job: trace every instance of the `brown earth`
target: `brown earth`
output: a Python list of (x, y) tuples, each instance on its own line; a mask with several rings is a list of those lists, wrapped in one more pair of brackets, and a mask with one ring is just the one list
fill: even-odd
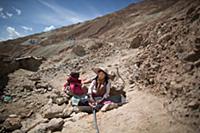
[[(116, 133), (126, 132), (171, 133), (177, 132), (190, 133), (196, 133), (200, 131), (200, 29), (200, 0), (147, 0), (137, 4), (133, 4), (117, 12), (92, 20), (54, 30), (50, 32), (42, 33), (4, 42), (0, 42), (0, 71), (2, 100), (0, 103), (0, 132), (9, 131), (4, 128), (5, 122), (9, 115), (14, 114), (20, 117), (22, 128), (17, 122), (10, 130), (14, 127), (20, 132), (26, 131), (35, 123), (36, 126), (28, 132), (40, 131), (37, 129), (55, 131), (54, 128), (60, 132), (94, 132), (92, 115), (81, 113), (64, 115), (62, 111), (56, 110), (57, 114), (50, 112), (53, 119), (49, 120), (44, 119), (42, 114), (45, 112), (45, 108), (49, 106), (61, 108), (68, 104), (68, 100), (65, 100), (62, 95), (62, 89), (67, 75), (72, 70), (80, 71), (83, 78), (89, 78), (95, 76), (91, 69), (92, 67), (103, 66), (116, 73), (116, 68), (119, 68), (120, 74), (125, 81), (125, 89), (122, 81), (118, 76), (111, 84), (119, 90), (122, 89), (126, 92), (128, 103), (116, 109), (103, 113), (101, 112), (97, 113), (99, 127), (101, 132)], [(38, 67), (37, 63), (30, 61), (24, 62), (25, 66), (37, 66), (36, 71), (29, 71), (27, 67), (23, 68), (16, 62), (16, 58), (28, 56), (39, 57), (44, 57), (42, 64)], [(5, 96), (11, 97), (11, 100), (5, 102)], [(56, 127), (52, 127), (52, 123), (55, 123)], [(62, 117), (58, 119), (53, 117)], [(36, 123), (41, 120), (41, 123)]]

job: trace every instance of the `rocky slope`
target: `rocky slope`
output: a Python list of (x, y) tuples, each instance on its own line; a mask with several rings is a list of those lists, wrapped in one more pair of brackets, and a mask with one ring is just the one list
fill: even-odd
[[(127, 96), (128, 102), (127, 104), (114, 110), (104, 113), (98, 113), (99, 124), (101, 132), (164, 132), (200, 132), (200, 117), (200, 54), (200, 1), (196, 0), (147, 0), (137, 4), (133, 4), (117, 12), (85, 22), (61, 28), (50, 32), (42, 33), (0, 43), (0, 52), (1, 59), (0, 65), (1, 71), (0, 75), (2, 84), (2, 97), (0, 114), (1, 132), (12, 131), (16, 129), (22, 129), (15, 132), (39, 132), (43, 131), (78, 132), (94, 132), (92, 125), (92, 116), (84, 113), (75, 114), (71, 114), (71, 109), (68, 105), (68, 98), (63, 97), (61, 90), (67, 74), (72, 70), (76, 70), (81, 72), (82, 78), (86, 78), (94, 76), (91, 68), (97, 66), (103, 66), (116, 73), (116, 68), (119, 68), (120, 74), (126, 82), (125, 88), (122, 81), (118, 76), (112, 84), (114, 89), (120, 92), (125, 91)], [(42, 63), (24, 60), (19, 63), (19, 59), (26, 59), (27, 55), (30, 58), (41, 57), (45, 58)], [(31, 71), (28, 66), (33, 66), (34, 63), (38, 69)], [(104, 128), (102, 123), (107, 123), (108, 127)], [(116, 120), (116, 116), (121, 118)]]

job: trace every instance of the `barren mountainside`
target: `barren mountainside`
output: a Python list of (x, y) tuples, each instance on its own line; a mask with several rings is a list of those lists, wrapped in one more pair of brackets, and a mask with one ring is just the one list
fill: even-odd
[[(23, 132), (39, 132), (39, 130), (65, 132), (95, 132), (92, 121), (92, 116), (85, 113), (71, 114), (62, 110), (68, 107), (68, 99), (62, 95), (62, 91), (67, 75), (71, 71), (79, 71), (82, 78), (92, 78), (94, 75), (90, 68), (101, 66), (108, 68), (108, 70), (116, 74), (116, 78), (112, 83), (114, 93), (121, 92), (126, 96), (128, 103), (116, 109), (104, 113), (100, 112), (97, 115), (100, 131), (111, 133), (125, 132), (130, 133), (134, 132), (143, 133), (168, 133), (172, 132), (181, 133), (198, 133), (200, 130), (200, 0), (145, 0), (135, 4), (132, 4), (121, 10), (95, 19), (49, 31), (12, 40), (0, 42), (0, 93), (1, 97), (0, 108), (0, 132), (16, 131)], [(7, 125), (11, 114), (15, 114), (18, 126)], [(58, 128), (52, 128), (51, 124), (57, 122)], [(5, 96), (12, 98), (6, 102)], [(104, 128), (104, 124), (109, 125)]]

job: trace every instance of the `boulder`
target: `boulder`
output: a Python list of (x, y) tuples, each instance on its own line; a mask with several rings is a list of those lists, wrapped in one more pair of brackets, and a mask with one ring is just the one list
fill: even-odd
[(200, 103), (196, 100), (194, 100), (188, 103), (188, 107), (189, 107), (194, 110), (198, 109), (200, 105)]
[(200, 50), (200, 38), (196, 38), (195, 41), (195, 43), (193, 47), (194, 47), (194, 52), (199, 52)]
[(51, 119), (47, 125), (46, 129), (47, 127), (47, 130), (54, 131), (58, 131), (62, 130), (63, 124), (64, 124), (64, 120), (61, 118), (55, 118)]
[(190, 62), (194, 62), (200, 59), (200, 52), (191, 52), (187, 54), (183, 57), (183, 60)]
[(4, 127), (6, 131), (10, 132), (16, 130), (16, 129), (20, 129), (22, 126), (20, 117), (16, 116), (17, 115), (14, 115), (10, 116), (4, 121), (3, 126)]
[(194, 67), (194, 65), (189, 63), (185, 63), (183, 66), (184, 70), (187, 72), (191, 71)]
[(43, 110), (43, 117), (46, 118), (50, 119), (55, 118), (65, 118), (70, 116), (71, 114), (69, 109), (68, 111), (68, 105), (67, 107), (64, 103), (62, 106), (58, 106), (57, 104), (52, 104), (54, 105), (47, 105)]
[(132, 39), (131, 44), (130, 42), (129, 48), (139, 48), (137, 47), (141, 46), (142, 42), (143, 39), (141, 35), (138, 36)]
[(91, 50), (96, 50), (102, 47), (103, 45), (103, 43), (101, 42), (94, 42), (96, 43), (91, 43), (93, 44), (89, 45), (88, 49)]
[(73, 108), (69, 103), (65, 108), (62, 113), (62, 118), (66, 118), (70, 116), (73, 112)]
[(55, 99), (55, 103), (59, 105), (61, 105), (65, 103), (68, 103), (68, 101), (67, 97), (59, 97)]
[(48, 123), (41, 123), (37, 125), (32, 129), (28, 132), (30, 133), (46, 133), (55, 131), (59, 131), (62, 130), (63, 124), (64, 124), (64, 120), (61, 118), (55, 118), (51, 119)]
[(61, 117), (62, 116), (62, 112), (63, 112), (65, 106), (59, 106), (55, 104), (51, 105), (49, 105), (43, 110), (44, 114), (43, 112), (43, 117), (46, 118), (51, 119), (52, 118)]
[(34, 128), (27, 133), (46, 133), (47, 131), (47, 124), (49, 123), (42, 123), (38, 125)]
[(23, 131), (18, 129), (18, 130), (13, 131), (12, 133), (26, 133)]
[(29, 91), (33, 91), (34, 87), (34, 85), (23, 85), (23, 87), (24, 89)]
[(32, 56), (28, 56), (24, 57), (16, 58), (15, 61), (19, 63), (19, 66), (20, 68), (32, 71), (37, 71), (38, 70), (40, 65), (41, 65), (43, 60), (44, 60), (44, 58), (40, 58)]
[(194, 63), (194, 64), (196, 67), (200, 67), (200, 60), (199, 60)]
[(168, 42), (172, 37), (172, 34), (171, 33), (167, 33), (165, 34), (158, 39), (158, 43)]
[(36, 89), (41, 89), (39, 88), (48, 89), (49, 85), (48, 83), (42, 82), (36, 82), (35, 85)]
[(79, 45), (77, 45), (73, 47), (72, 52), (79, 56), (84, 56), (86, 53), (85, 49), (83, 49), (85, 48)]

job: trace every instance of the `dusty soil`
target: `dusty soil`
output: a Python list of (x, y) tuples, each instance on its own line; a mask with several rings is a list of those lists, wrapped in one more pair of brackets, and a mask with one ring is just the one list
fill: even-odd
[[(103, 113), (101, 112), (97, 113), (99, 127), (101, 132), (115, 133), (128, 132), (155, 132), (171, 133), (169, 132), (198, 133), (200, 130), (200, 56), (200, 32), (199, 28), (200, 22), (200, 4), (199, 0), (171, 0), (167, 1), (161, 0), (147, 0), (140, 3), (131, 5), (117, 12), (85, 22), (61, 28), (50, 32), (42, 33), (4, 42), (0, 42), (0, 75), (1, 83), (0, 88), (1, 92), (0, 113), (0, 132), (10, 132), (16, 130), (16, 132), (95, 132), (93, 125), (93, 115), (84, 113), (72, 114), (68, 105), (69, 99), (63, 96), (63, 85), (70, 71), (77, 71), (81, 72), (81, 78), (90, 78), (96, 76), (90, 68), (101, 66), (106, 67), (117, 75), (115, 80), (112, 82), (112, 86), (120, 92), (125, 91), (127, 97), (128, 103), (116, 109)], [(29, 56), (44, 57), (42, 64), (33, 71), (23, 68), (16, 64), (16, 58)], [(29, 45), (31, 39), (36, 41), (34, 45)], [(26, 62), (25, 65), (35, 65), (34, 62)], [(51, 110), (44, 110), (52, 107), (56, 108)], [(10, 121), (16, 124), (7, 125)], [(116, 73), (118, 67), (120, 75)], [(5, 125), (10, 128), (5, 130)], [(68, 109), (66, 113), (63, 108)], [(125, 80), (125, 87), (123, 80)]]

